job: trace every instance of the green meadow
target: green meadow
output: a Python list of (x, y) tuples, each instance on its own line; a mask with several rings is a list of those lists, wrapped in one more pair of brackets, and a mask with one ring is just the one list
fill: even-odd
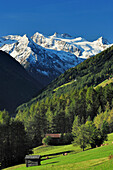
[(99, 86), (104, 87), (108, 84), (113, 83), (113, 78), (109, 78), (111, 79), (106, 79), (106, 80), (99, 84), (94, 88), (97, 88)]
[(55, 92), (61, 88), (62, 88), (71, 84), (75, 82), (75, 80), (72, 80), (72, 81), (64, 84), (58, 87), (53, 90)]
[[(40, 166), (28, 167), (27, 169), (33, 170), (39, 170), (37, 169), (48, 170), (75, 170), (84, 169), (101, 170), (99, 169), (106, 170), (112, 170), (113, 168), (113, 159), (109, 159), (109, 155), (113, 155), (113, 143), (112, 145), (113, 137), (113, 133), (108, 135), (108, 141), (104, 142), (109, 144), (93, 149), (88, 149), (88, 148), (83, 152), (77, 145), (77, 147), (72, 145), (54, 146), (41, 146), (33, 149), (35, 155), (36, 154), (41, 155), (42, 157), (41, 165)], [(26, 167), (25, 164), (21, 164), (21, 165), (14, 166), (9, 168), (4, 169), (6, 170), (22, 170), (26, 169)], [(63, 153), (67, 153), (67, 155), (63, 157)], [(47, 158), (48, 156), (48, 160)]]

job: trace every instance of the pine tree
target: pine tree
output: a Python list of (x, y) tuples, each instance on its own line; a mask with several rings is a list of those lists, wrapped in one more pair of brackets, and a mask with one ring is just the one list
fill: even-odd
[(85, 124), (83, 124), (77, 128), (76, 133), (76, 137), (74, 139), (74, 145), (79, 145), (83, 150), (84, 152), (84, 150), (87, 146), (88, 142), (89, 132), (88, 133), (87, 128)]

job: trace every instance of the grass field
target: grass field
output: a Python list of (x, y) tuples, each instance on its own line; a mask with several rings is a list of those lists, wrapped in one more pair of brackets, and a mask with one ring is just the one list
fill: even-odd
[(64, 84), (60, 86), (53, 90), (53, 91), (57, 91), (58, 89), (63, 88), (63, 87), (71, 84), (75, 82), (75, 80), (72, 80), (71, 82)]
[[(34, 170), (57, 170), (79, 170), (83, 169), (100, 170), (113, 170), (113, 159), (110, 160), (108, 159), (111, 154), (113, 155), (113, 143), (112, 145), (113, 137), (113, 133), (111, 134), (109, 134), (107, 144), (108, 142), (108, 145), (100, 147), (93, 149), (87, 149), (83, 152), (79, 147), (74, 147), (73, 145), (55, 146), (42, 146), (35, 148), (34, 149), (34, 154), (37, 154), (42, 156), (41, 166), (36, 166), (27, 168), (27, 169)], [(14, 169), (18, 170), (22, 170), (26, 169), (25, 164), (21, 164), (13, 167), (7, 168), (7, 170), (14, 170)], [(63, 152), (64, 153), (67, 152), (67, 156), (63, 156)], [(45, 158), (48, 156), (48, 159)]]
[[(113, 78), (109, 78), (111, 79), (106, 79), (106, 80), (99, 84), (95, 87), (93, 88), (97, 88), (99, 86), (105, 87), (107, 84), (113, 83)], [(53, 90), (55, 92), (61, 88), (64, 88), (62, 87), (67, 86), (75, 82), (77, 80), (73, 80), (68, 83), (62, 85)]]
[(113, 83), (113, 78), (109, 78), (111, 79), (106, 79), (106, 80), (99, 84), (94, 88), (97, 88), (99, 86), (105, 87), (107, 84)]

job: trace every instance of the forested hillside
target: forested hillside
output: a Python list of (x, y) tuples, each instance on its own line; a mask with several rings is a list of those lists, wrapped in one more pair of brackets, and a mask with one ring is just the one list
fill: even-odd
[(94, 87), (100, 83), (113, 75), (113, 46), (108, 49), (95, 56), (88, 59), (83, 62), (75, 67), (72, 68), (68, 70), (63, 74), (62, 74), (45, 88), (38, 96), (30, 101), (24, 105), (20, 106), (21, 109), (37, 101), (47, 97), (51, 98), (54, 95), (59, 95), (67, 93), (67, 90), (70, 94), (72, 90), (79, 89), (80, 89), (86, 86), (88, 87), (92, 86)]
[(109, 76), (113, 74), (113, 46), (108, 49), (102, 52), (91, 58), (86, 60), (80, 64), (75, 67), (72, 68), (68, 70), (63, 74), (53, 81), (47, 88), (48, 91), (50, 91), (62, 85), (74, 80), (73, 86), (78, 89), (79, 89), (86, 86), (87, 85), (88, 87), (92, 85), (93, 86), (97, 85), (98, 84), (109, 77)]
[[(94, 88), (97, 84), (109, 77), (112, 77), (113, 71), (113, 46), (111, 48), (85, 61), (76, 67), (69, 70), (59, 77), (49, 85), (46, 90), (36, 98), (29, 102), (21, 106), (17, 110), (16, 119), (24, 122), (25, 127), (27, 132), (29, 133), (30, 139), (32, 139), (34, 145), (38, 143), (40, 144), (41, 140), (45, 133), (71, 133), (74, 120), (77, 115), (80, 120), (81, 124), (86, 122), (88, 119), (92, 120), (99, 114), (106, 111), (106, 109), (109, 105), (109, 111), (113, 106), (113, 85), (112, 83), (104, 87), (100, 87)], [(103, 119), (101, 123), (102, 125)]]
[[(0, 141), (0, 146), (3, 146), (0, 151), (0, 155), (2, 167), (6, 167), (13, 164), (22, 162), (25, 155), (28, 151), (29, 148), (32, 148), (42, 144), (42, 140), (46, 133), (61, 133), (62, 135), (61, 140), (55, 144), (66, 144), (71, 143), (74, 139), (74, 143), (79, 145), (83, 149), (89, 145), (93, 148), (102, 144), (107, 138), (107, 133), (113, 132), (113, 84), (112, 82), (107, 85), (103, 86), (95, 86), (97, 85), (107, 78), (109, 79), (113, 77), (113, 46), (105, 51), (94, 57), (85, 61), (76, 67), (68, 70), (54, 81), (43, 91), (37, 97), (33, 99), (29, 102), (17, 108), (17, 113), (15, 118), (10, 118), (8, 113), (5, 110), (0, 113), (0, 124), (1, 138), (4, 139)], [(25, 91), (20, 91), (24, 96), (31, 93), (34, 88), (30, 91), (25, 92), (29, 89), (25, 87), (25, 77), (22, 85)], [(14, 69), (12, 76), (16, 74), (14, 73), (17, 71), (16, 75), (21, 76), (19, 71)], [(8, 70), (12, 67), (6, 67), (4, 74), (5, 73), (9, 74), (10, 73), (5, 71)], [(24, 154), (22, 154), (22, 150), (21, 143), (24, 147)], [(19, 135), (21, 131), (23, 134), (23, 138)], [(16, 78), (16, 84), (20, 85)], [(16, 95), (16, 91), (12, 91), (12, 95), (15, 92)], [(11, 57), (6, 54), (5, 53), (6, 57)], [(9, 149), (7, 154), (6, 148)], [(18, 155), (16, 160), (15, 155)], [(9, 88), (11, 85), (9, 82)], [(9, 100), (11, 98), (6, 98)], [(13, 150), (14, 152), (12, 157)]]

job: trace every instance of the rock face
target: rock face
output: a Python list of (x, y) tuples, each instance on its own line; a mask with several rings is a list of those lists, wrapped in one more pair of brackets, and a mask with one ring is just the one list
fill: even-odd
[(83, 61), (83, 60), (88, 58), (98, 53), (111, 46), (107, 41), (101, 37), (97, 40), (93, 42), (89, 42), (84, 39), (80, 37), (76, 38), (71, 37), (69, 34), (61, 34), (55, 33), (51, 36), (45, 36), (37, 32), (31, 37), (26, 36), (28, 35), (21, 36), (15, 35), (11, 35), (3, 37), (0, 38), (0, 50), (2, 50), (8, 53), (20, 63), (35, 79), (39, 80), (43, 84), (42, 87), (46, 86), (47, 84), (58, 76), (66, 70), (70, 68), (75, 66)]

